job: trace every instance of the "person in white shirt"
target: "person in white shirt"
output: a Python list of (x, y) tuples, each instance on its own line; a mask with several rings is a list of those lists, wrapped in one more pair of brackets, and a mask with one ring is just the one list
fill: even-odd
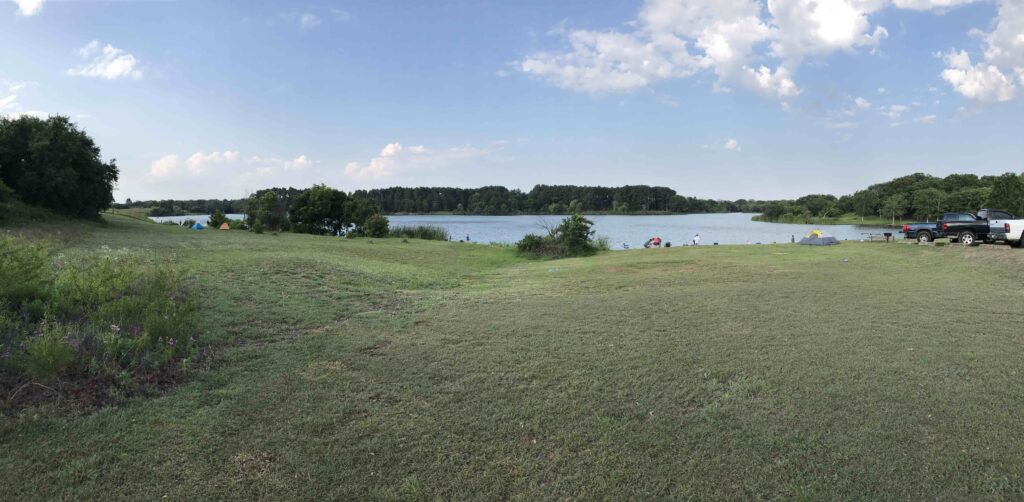
[(693, 245), (696, 246), (700, 244), (700, 238), (701, 240), (699, 233), (695, 235), (693, 239)]

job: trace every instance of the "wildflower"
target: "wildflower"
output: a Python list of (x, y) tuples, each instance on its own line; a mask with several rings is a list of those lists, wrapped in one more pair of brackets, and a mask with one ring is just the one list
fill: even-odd
[(113, 324), (111, 326), (110, 324), (110, 329), (114, 334), (119, 333), (120, 329), (119, 325)]

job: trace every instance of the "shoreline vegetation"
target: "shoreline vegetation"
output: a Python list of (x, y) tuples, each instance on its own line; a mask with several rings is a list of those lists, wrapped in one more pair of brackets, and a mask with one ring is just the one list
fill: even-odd
[(905, 220), (898, 218), (893, 222), (890, 218), (872, 217), (865, 217), (854, 214), (847, 214), (834, 217), (819, 217), (796, 215), (783, 215), (773, 219), (763, 213), (752, 217), (751, 220), (760, 222), (792, 224), (823, 225), (854, 225), (899, 228), (909, 220)]

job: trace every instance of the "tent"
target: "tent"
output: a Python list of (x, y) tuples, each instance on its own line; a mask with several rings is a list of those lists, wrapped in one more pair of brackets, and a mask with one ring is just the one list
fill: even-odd
[(192, 225), (191, 229), (196, 230), (201, 230), (205, 228), (206, 227), (202, 224), (197, 222)]
[(802, 245), (823, 246), (836, 245), (840, 243), (836, 238), (829, 236), (824, 236), (820, 230), (815, 230), (800, 240), (798, 243)]
[(229, 230), (230, 228), (228, 224), (228, 223), (225, 222), (221, 224), (219, 228), (221, 230)]

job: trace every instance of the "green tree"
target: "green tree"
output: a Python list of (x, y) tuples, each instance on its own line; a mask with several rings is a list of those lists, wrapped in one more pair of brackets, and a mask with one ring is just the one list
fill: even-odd
[(250, 224), (253, 228), (255, 232), (258, 227), (261, 231), (264, 228), (273, 231), (278, 231), (282, 229), (287, 220), (287, 208), (283, 199), (276, 191), (268, 190), (259, 195), (254, 195), (248, 203), (247, 216)]
[(118, 170), (114, 160), (104, 164), (99, 148), (92, 139), (65, 116), (53, 116), (47, 119), (26, 116), (15, 119), (0, 118), (0, 180), (16, 193), (23, 203), (47, 208), (65, 214), (78, 217), (96, 217), (99, 211), (109, 208), (113, 201), (112, 190), (118, 178)]
[(912, 204), (913, 211), (916, 217), (922, 219), (935, 219), (945, 211), (948, 195), (938, 188), (927, 188), (912, 192)]
[(895, 224), (895, 220), (897, 216), (901, 217), (906, 214), (907, 198), (901, 194), (897, 194), (886, 198), (882, 205), (881, 214), (883, 216), (890, 216), (892, 219), (892, 224)]
[(348, 213), (349, 198), (344, 192), (330, 188), (322, 184), (318, 184), (295, 195), (289, 208), (288, 215), (294, 231), (306, 233), (321, 234), (328, 232), (338, 236), (343, 233), (355, 222)]
[(217, 208), (210, 217), (208, 223), (209, 226), (215, 228), (219, 228), (222, 224), (227, 222), (227, 219), (224, 213), (221, 209)]
[(1020, 216), (1024, 215), (1024, 179), (1019, 175), (1012, 173), (1005, 173), (997, 178), (994, 183), (987, 204), (990, 208), (998, 208), (1007, 210), (1013, 214)]

